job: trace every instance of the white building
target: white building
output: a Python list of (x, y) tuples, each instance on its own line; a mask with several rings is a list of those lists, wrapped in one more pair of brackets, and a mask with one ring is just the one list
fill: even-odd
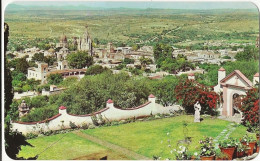
[(48, 70), (48, 64), (46, 63), (39, 63), (37, 68), (33, 67), (28, 68), (28, 72), (27, 77), (29, 79), (41, 80), (41, 83), (46, 83), (47, 77), (46, 77)]

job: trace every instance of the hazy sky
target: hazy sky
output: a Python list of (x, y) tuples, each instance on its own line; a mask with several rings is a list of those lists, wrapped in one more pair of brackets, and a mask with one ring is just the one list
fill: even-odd
[(147, 2), (73, 2), (69, 1), (65, 2), (60, 2), (56, 1), (52, 2), (41, 2), (37, 1), (39, 2), (15, 2), (14, 4), (24, 5), (29, 6), (27, 5), (48, 6), (59, 6), (68, 5), (81, 6), (83, 5), (88, 7), (99, 8), (117, 8), (121, 7), (128, 8), (137, 8), (141, 9), (150, 8), (154, 8), (173, 9), (224, 9), (228, 8), (237, 9), (252, 9), (252, 8), (256, 9), (256, 7), (253, 3), (249, 2), (197, 2)]

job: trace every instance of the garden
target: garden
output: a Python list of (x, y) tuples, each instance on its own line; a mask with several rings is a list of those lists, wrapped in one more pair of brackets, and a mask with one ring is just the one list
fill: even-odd
[[(92, 156), (97, 153), (100, 157), (106, 156), (110, 159), (139, 159), (126, 153), (122, 153), (121, 149), (125, 149), (129, 151), (151, 159), (158, 159), (162, 160), (169, 159), (176, 159), (180, 160), (187, 159), (203, 159), (199, 157), (215, 157), (211, 159), (230, 159), (231, 155), (225, 150), (233, 147), (233, 152), (232, 157), (240, 157), (253, 154), (257, 149), (251, 148), (256, 145), (256, 134), (247, 132), (247, 128), (242, 125), (226, 121), (207, 115), (202, 115), (203, 121), (200, 123), (193, 123), (193, 115), (179, 115), (158, 115), (140, 119), (125, 120), (114, 122), (106, 123), (99, 126), (89, 126), (72, 130), (63, 130), (50, 134), (41, 134), (37, 137), (27, 140), (33, 147), (27, 146), (23, 146), (18, 156), (26, 158), (38, 155), (38, 159), (73, 159), (82, 158), (89, 159), (85, 156)], [(108, 146), (107, 144), (112, 144), (118, 147), (118, 151), (113, 147)], [(235, 129), (225, 133), (221, 136), (222, 132), (231, 129)], [(98, 142), (94, 139), (88, 139), (93, 137), (104, 142)], [(229, 133), (228, 139), (224, 138)], [(95, 160), (100, 158), (91, 158)]]

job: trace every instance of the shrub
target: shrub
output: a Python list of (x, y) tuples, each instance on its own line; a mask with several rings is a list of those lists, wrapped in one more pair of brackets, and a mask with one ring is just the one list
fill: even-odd
[(194, 113), (194, 108), (193, 106), (198, 100), (202, 107), (202, 113), (205, 113), (213, 115), (216, 114), (215, 110), (217, 106), (217, 104), (219, 100), (219, 95), (213, 91), (214, 90), (210, 87), (205, 86), (195, 82), (196, 81), (188, 80), (181, 82), (176, 86), (175, 91), (176, 99), (182, 104), (186, 111), (186, 112), (193, 113)]
[(85, 129), (89, 129), (87, 128), (89, 127), (87, 123), (83, 123), (81, 126), (81, 128), (85, 130)]
[(32, 133), (27, 133), (25, 137), (28, 139), (32, 139), (38, 137), (38, 134)]
[(242, 103), (240, 107), (239, 108), (243, 114), (243, 118), (242, 123), (246, 126), (248, 127), (248, 131), (252, 131), (254, 127), (255, 129), (259, 123), (259, 93), (257, 88), (253, 88), (246, 92), (246, 97), (242, 99)]
[(72, 129), (74, 129), (79, 128), (75, 125), (76, 124), (70, 121), (70, 124), (69, 124)]
[(96, 115), (94, 113), (91, 117), (91, 119), (92, 121), (95, 126), (99, 126), (98, 119)]

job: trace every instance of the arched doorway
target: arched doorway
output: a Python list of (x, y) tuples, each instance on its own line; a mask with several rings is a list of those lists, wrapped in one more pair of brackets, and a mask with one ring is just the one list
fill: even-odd
[(241, 106), (243, 95), (238, 95), (240, 94), (236, 93), (234, 95), (233, 93), (232, 99), (233, 97), (232, 102), (232, 116), (234, 116), (236, 114), (241, 114), (241, 111), (239, 109), (240, 104)]

